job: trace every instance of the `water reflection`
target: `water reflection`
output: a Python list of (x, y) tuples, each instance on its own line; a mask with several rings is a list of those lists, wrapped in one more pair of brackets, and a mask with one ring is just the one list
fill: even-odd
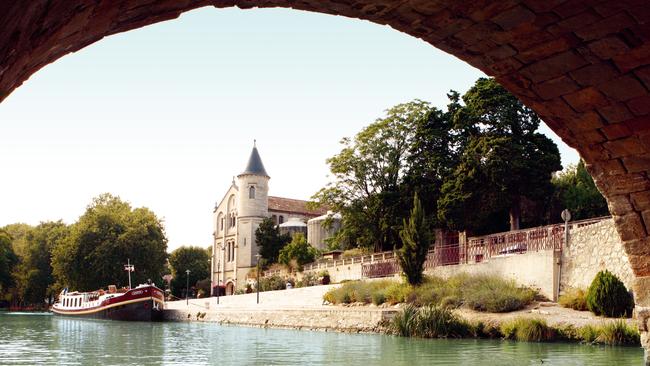
[(642, 363), (642, 352), (640, 348), (600, 347), (571, 344), (544, 344), (478, 340), (424, 340), (375, 335), (363, 335), (221, 326), (214, 324), (180, 323), (138, 323), (81, 319), (52, 316), (34, 316), (0, 313), (0, 364), (25, 365), (52, 365), (56, 364), (75, 365), (97, 364), (110, 365), (184, 365), (207, 364), (232, 365), (416, 365), (479, 365), (484, 366), (537, 365), (638, 365)]

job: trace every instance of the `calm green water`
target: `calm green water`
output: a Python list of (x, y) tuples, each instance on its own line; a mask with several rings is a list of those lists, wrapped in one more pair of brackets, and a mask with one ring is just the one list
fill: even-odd
[(0, 364), (19, 365), (147, 365), (151, 364), (184, 365), (210, 364), (215, 365), (476, 365), (641, 365), (643, 353), (640, 348), (617, 348), (564, 344), (540, 344), (479, 340), (420, 340), (378, 335), (364, 335), (220, 326), (207, 323), (137, 323), (66, 318), (42, 314), (0, 313)]

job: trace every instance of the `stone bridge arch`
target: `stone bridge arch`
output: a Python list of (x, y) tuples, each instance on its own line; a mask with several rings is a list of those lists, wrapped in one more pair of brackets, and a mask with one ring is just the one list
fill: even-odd
[(389, 26), (423, 40), (453, 55), (492, 76), (534, 110), (568, 144), (578, 150), (607, 200), (637, 279), (634, 288), (638, 311), (650, 307), (650, 209), (650, 55), (650, 7), (647, 0), (477, 0), (470, 1), (441, 0), (34, 0), (30, 1), (2, 1), (0, 5), (0, 102), (37, 70), (68, 53), (78, 50), (107, 36), (177, 17), (183, 12), (204, 6), (249, 8), (256, 7), (283, 7), (362, 19)]

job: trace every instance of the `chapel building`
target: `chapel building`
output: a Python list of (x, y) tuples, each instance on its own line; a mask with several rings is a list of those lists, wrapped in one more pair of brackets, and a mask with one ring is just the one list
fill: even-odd
[(265, 218), (272, 218), (277, 225), (283, 224), (291, 219), (306, 222), (310, 219), (323, 214), (325, 210), (311, 210), (306, 207), (307, 201), (272, 196), (268, 195), (270, 177), (265, 169), (256, 146), (254, 146), (245, 169), (238, 175), (213, 211), (214, 236), (211, 281), (213, 289), (219, 287), (225, 290), (225, 294), (234, 294), (236, 290), (245, 288), (249, 271), (256, 267), (259, 250), (255, 237), (255, 231)]

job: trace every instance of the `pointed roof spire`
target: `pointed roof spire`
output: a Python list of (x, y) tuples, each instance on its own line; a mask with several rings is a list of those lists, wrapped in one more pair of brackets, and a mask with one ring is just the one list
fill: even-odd
[(250, 174), (255, 175), (259, 175), (269, 177), (265, 169), (258, 151), (256, 147), (256, 140), (254, 140), (254, 145), (246, 167), (244, 171), (240, 175)]

